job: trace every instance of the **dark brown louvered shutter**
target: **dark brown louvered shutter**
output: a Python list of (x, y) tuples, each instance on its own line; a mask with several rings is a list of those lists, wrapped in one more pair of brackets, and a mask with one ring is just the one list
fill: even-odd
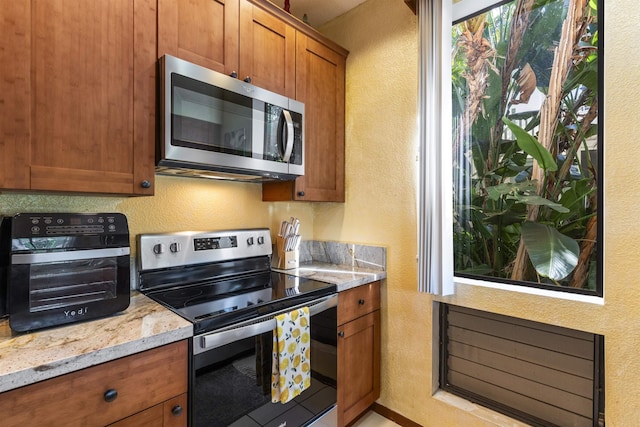
[(603, 424), (602, 374), (603, 336), (456, 306), (443, 304), (441, 308), (441, 388), (533, 425), (591, 427)]

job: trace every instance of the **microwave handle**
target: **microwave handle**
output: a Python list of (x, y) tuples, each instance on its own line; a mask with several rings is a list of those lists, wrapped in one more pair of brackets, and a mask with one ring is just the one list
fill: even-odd
[(294, 140), (294, 132), (293, 121), (290, 112), (287, 110), (282, 110), (282, 113), (285, 120), (286, 130), (286, 143), (282, 161), (283, 160), (285, 163), (289, 163), (291, 155), (293, 150)]

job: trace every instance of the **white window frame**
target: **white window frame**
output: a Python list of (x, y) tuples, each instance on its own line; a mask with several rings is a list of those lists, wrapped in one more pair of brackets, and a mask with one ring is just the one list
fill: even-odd
[[(452, 23), (507, 1), (503, 0), (460, 0), (453, 4), (453, 0), (417, 0), (420, 50), (419, 67), (419, 103), (418, 107), (419, 137), (418, 227), (418, 285), (420, 291), (442, 296), (455, 294), (455, 284), (472, 285), (603, 305), (605, 296), (583, 295), (490, 281), (455, 277), (453, 265), (453, 179), (451, 171), (452, 159), (451, 147), (452, 135), (451, 70), (451, 31)], [(600, 202), (604, 204), (604, 196)]]
[(450, 53), (452, 12), (451, 0), (418, 0), (419, 42), (420, 48), (419, 71), (419, 137), (420, 145), (418, 221), (419, 225), (418, 248), (418, 277), (420, 290), (438, 295), (448, 295), (454, 293), (453, 266), (453, 235), (452, 174), (442, 172), (448, 170), (443, 166), (451, 163), (452, 159), (450, 146), (452, 138), (451, 125), (451, 51)]

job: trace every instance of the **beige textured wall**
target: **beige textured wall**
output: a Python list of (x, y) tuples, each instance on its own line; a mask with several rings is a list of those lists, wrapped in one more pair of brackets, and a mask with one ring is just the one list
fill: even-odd
[(0, 193), (0, 214), (5, 215), (23, 212), (121, 212), (128, 216), (132, 245), (132, 253), (136, 252), (134, 243), (136, 234), (193, 230), (211, 230), (256, 227), (267, 227), (271, 229), (274, 239), (281, 221), (292, 216), (300, 217), (302, 239), (311, 239), (313, 230), (313, 205), (306, 203), (266, 203), (261, 201), (261, 185), (253, 183), (238, 183), (200, 179), (156, 176), (155, 197), (104, 197), (69, 195), (37, 195), (13, 193)]
[[(351, 51), (347, 66), (347, 203), (343, 206), (319, 206), (314, 224), (316, 238), (336, 237), (374, 242), (388, 247), (388, 278), (384, 284), (382, 376), (382, 395), (378, 402), (425, 426), (516, 425), (504, 418), (460, 400), (432, 396), (432, 342), (437, 343), (432, 334), (432, 298), (418, 293), (416, 279), (415, 149), (414, 142), (417, 70), (417, 21), (402, 0), (369, 0), (356, 9), (325, 26), (323, 32)], [(633, 161), (636, 134), (640, 134), (640, 124), (634, 118), (640, 116), (640, 84), (640, 56), (634, 54), (633, 41), (640, 39), (640, 28), (637, 24), (637, 3), (632, 0), (605, 2), (605, 151), (605, 296), (603, 305), (469, 286), (457, 286), (456, 295), (442, 301), (605, 335), (606, 393), (606, 421), (608, 426), (639, 426), (640, 410), (637, 401), (640, 391), (640, 292), (638, 285), (640, 271), (640, 224), (637, 220), (637, 210), (640, 206), (640, 164)]]

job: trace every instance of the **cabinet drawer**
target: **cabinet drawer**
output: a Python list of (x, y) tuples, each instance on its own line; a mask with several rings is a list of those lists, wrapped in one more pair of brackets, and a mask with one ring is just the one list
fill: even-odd
[(185, 340), (68, 374), (45, 381), (0, 394), (0, 411), (3, 415), (2, 426), (103, 426), (114, 422), (187, 392), (187, 344)]
[(375, 282), (370, 284), (357, 287), (346, 291), (340, 292), (339, 296), (338, 317), (338, 324), (341, 325), (380, 308), (380, 282)]
[(187, 405), (187, 394), (186, 393), (159, 404), (110, 425), (107, 427), (187, 427), (187, 415), (186, 411)]

